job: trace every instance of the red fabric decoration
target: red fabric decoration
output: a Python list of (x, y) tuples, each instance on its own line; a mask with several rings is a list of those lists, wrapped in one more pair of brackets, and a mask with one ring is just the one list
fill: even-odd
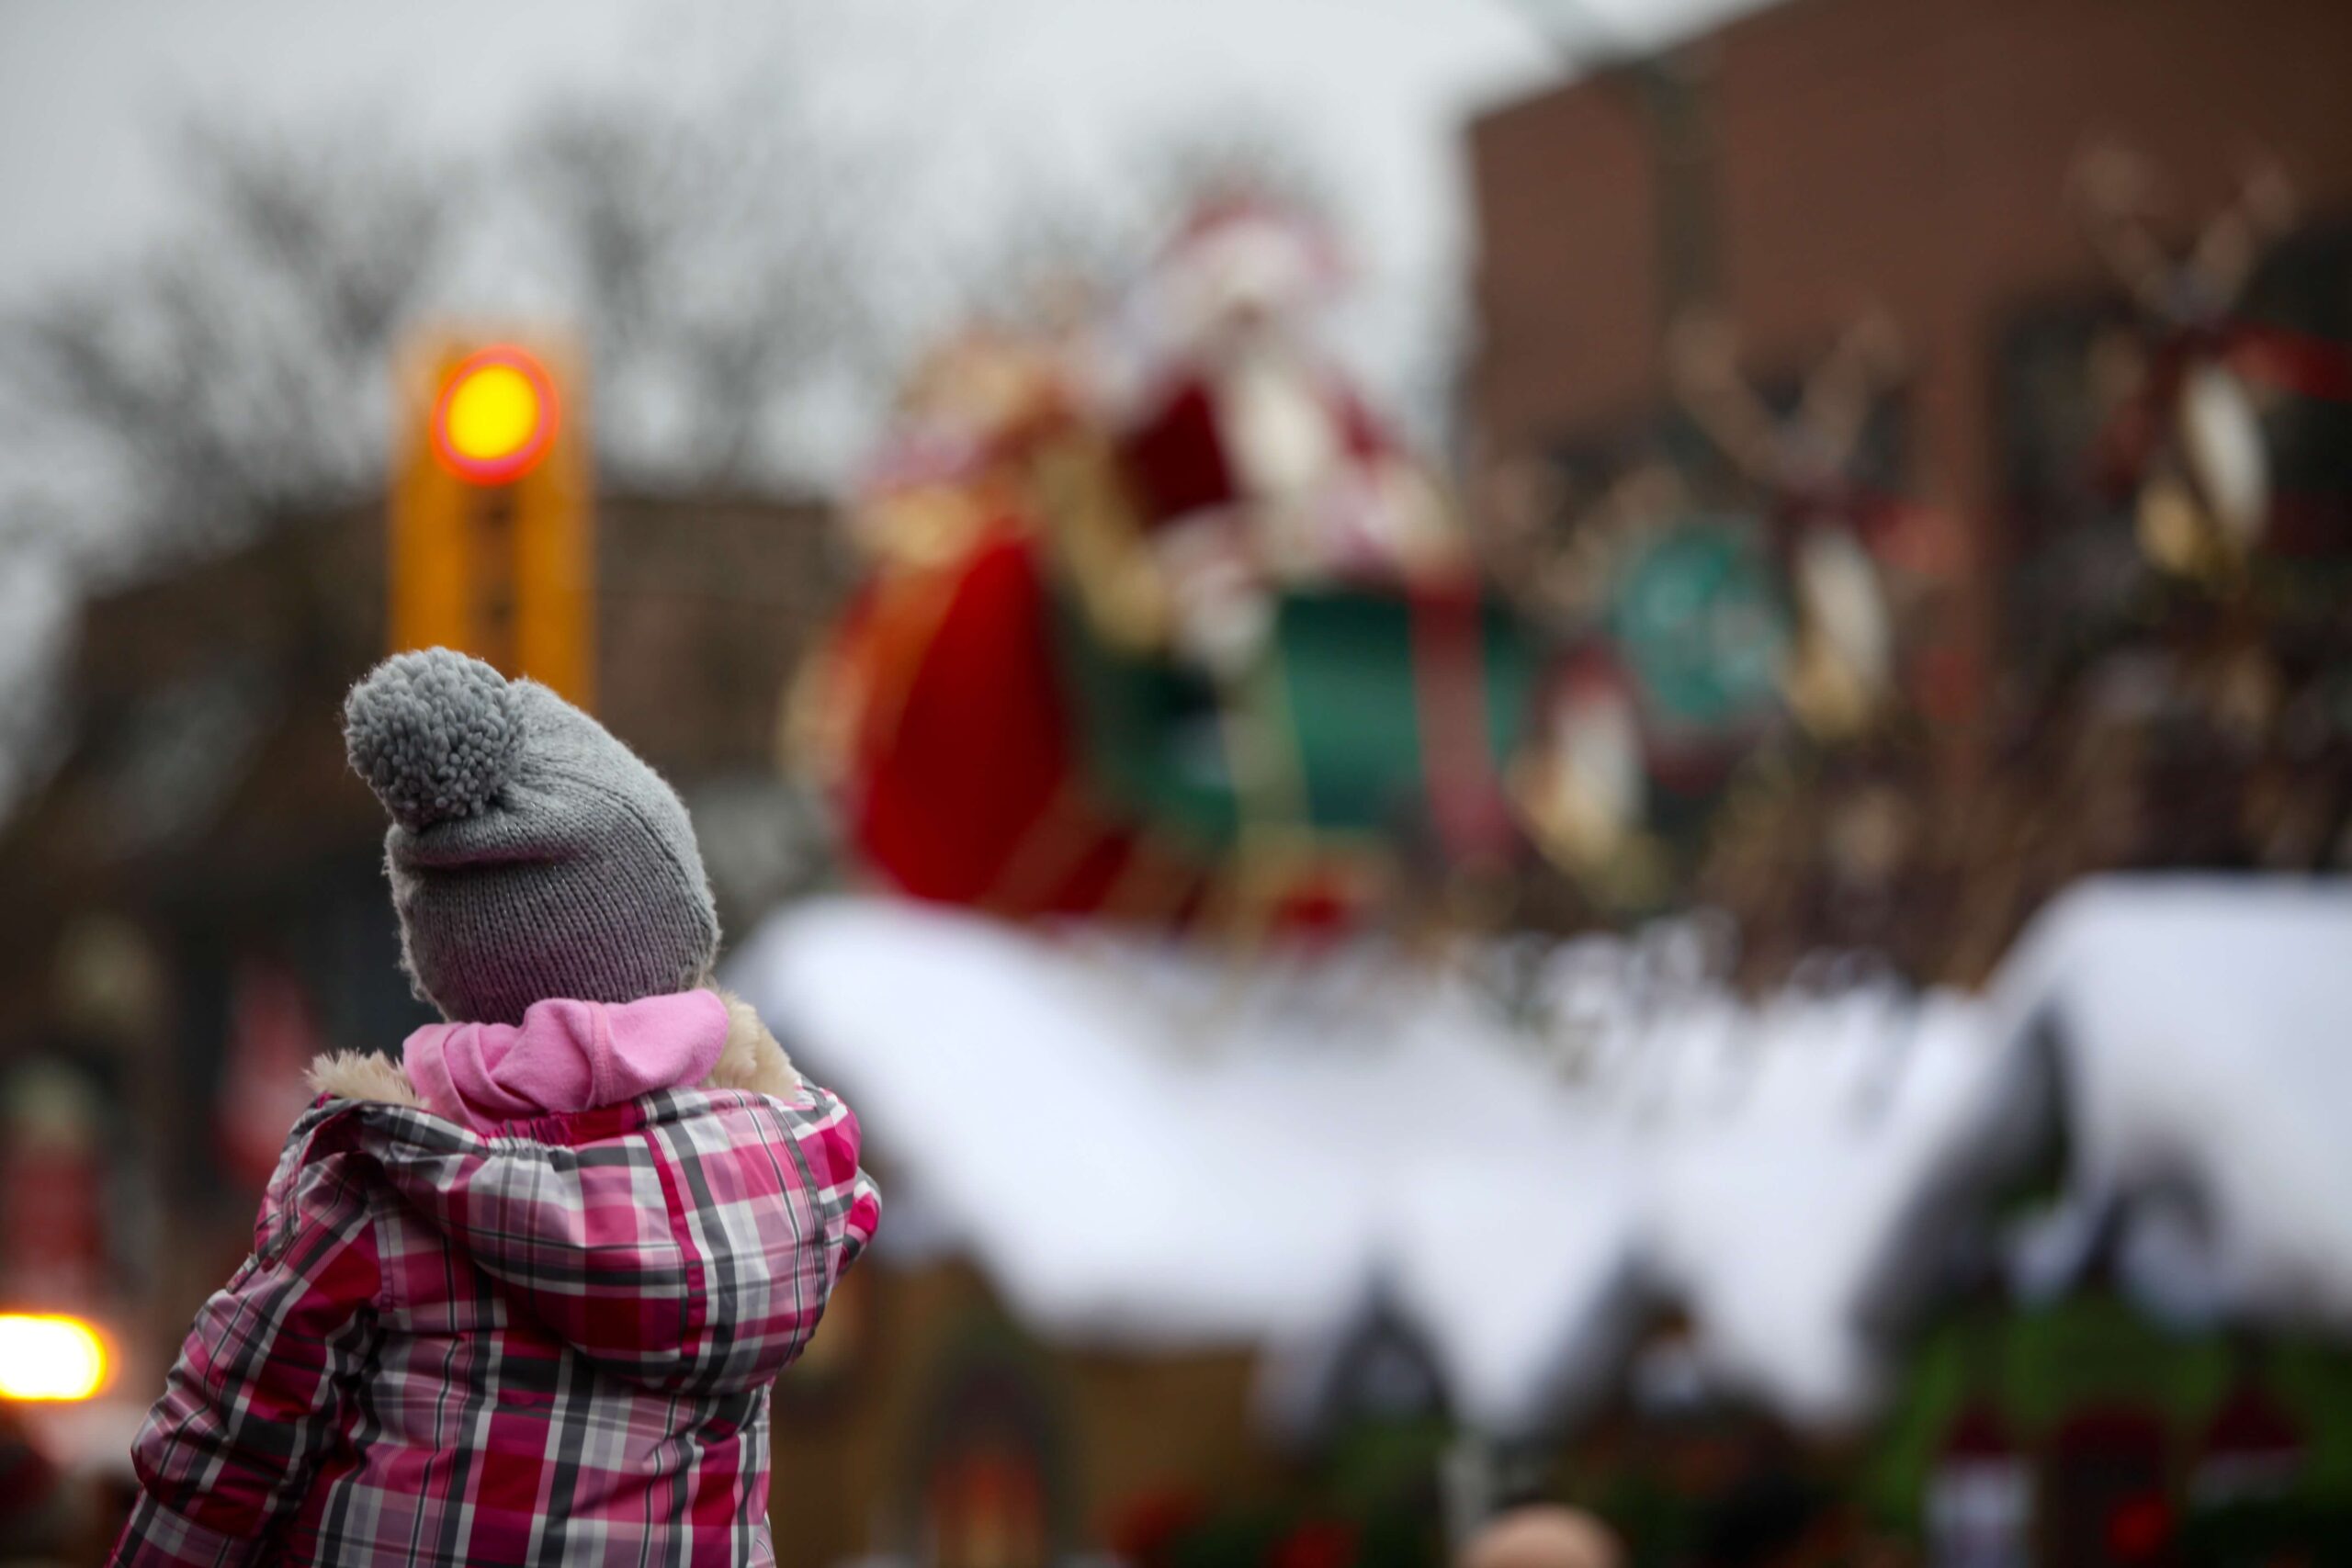
[(1236, 499), (1235, 486), (1205, 382), (1191, 377), (1171, 389), (1154, 414), (1128, 436), (1123, 456), (1140, 496), (1146, 526), (1155, 526), (1192, 511), (1227, 504)]
[[(868, 583), (835, 632), (836, 657), (850, 669), (835, 697), (855, 708), (843, 786), (843, 814), (862, 861), (900, 892), (926, 900), (984, 908), (1013, 918), (1109, 913), (1186, 926), (1219, 908), (1206, 886), (1224, 868), (1164, 843), (1144, 844), (1144, 825), (1113, 811), (1088, 786), (1053, 646), (1048, 592), (1035, 541), (1007, 527), (993, 534), (959, 563)], [(1260, 916), (1270, 930), (1297, 936), (1340, 931), (1363, 906), (1366, 891), (1337, 862), (1305, 866)]]
[[(1032, 543), (1007, 531), (985, 542), (948, 578), (868, 595), (861, 620), (866, 696), (853, 752), (851, 818), (854, 838), (868, 862), (904, 891), (925, 899), (1001, 908), (1016, 914), (1082, 912), (1099, 903), (1128, 851), (1128, 837), (1088, 807), (1074, 775), (1068, 714), (1052, 659), (1044, 587)], [(1017, 886), (1027, 870), (1037, 886)]]
[[(1216, 389), (1210, 376), (1190, 367), (1165, 382), (1148, 413), (1125, 434), (1121, 454), (1137, 492), (1146, 527), (1154, 527), (1196, 510), (1244, 503), (1219, 423)], [(1363, 400), (1338, 378), (1325, 375), (1318, 389), (1336, 430), (1341, 453), (1355, 464), (1369, 466), (1396, 454), (1394, 440)]]

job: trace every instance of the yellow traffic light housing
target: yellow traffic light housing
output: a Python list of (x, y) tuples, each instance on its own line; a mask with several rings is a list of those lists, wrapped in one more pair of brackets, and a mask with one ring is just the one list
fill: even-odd
[(583, 707), (592, 704), (594, 663), (594, 533), (592, 472), (572, 356), (558, 344), (469, 341), (443, 331), (417, 341), (400, 367), (400, 446), (390, 506), (390, 628), (392, 650), (443, 645), (472, 653), (509, 674), (536, 678)]

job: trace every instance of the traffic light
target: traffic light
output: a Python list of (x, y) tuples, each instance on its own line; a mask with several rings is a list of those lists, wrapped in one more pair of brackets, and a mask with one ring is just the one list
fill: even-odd
[(530, 676), (586, 708), (594, 699), (595, 554), (592, 471), (581, 389), (572, 356), (560, 344), (468, 340), (442, 331), (416, 340), (398, 368), (400, 448), (390, 513), (390, 630), (392, 651), (443, 645), (478, 656), (510, 675)]

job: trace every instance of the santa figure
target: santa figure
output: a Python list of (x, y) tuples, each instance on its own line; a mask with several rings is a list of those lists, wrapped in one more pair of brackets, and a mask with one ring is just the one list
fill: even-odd
[(1119, 416), (1122, 455), (1145, 532), (1167, 581), (1175, 614), (1171, 631), (1178, 651), (1216, 669), (1238, 668), (1260, 648), (1270, 626), (1272, 589), (1306, 582), (1417, 584), (1464, 576), (1467, 557), (1436, 490), (1310, 339), (1311, 316), (1339, 286), (1340, 270), (1329, 236), (1309, 220), (1253, 197), (1206, 202), (1173, 238), (1143, 288), (1146, 362)]

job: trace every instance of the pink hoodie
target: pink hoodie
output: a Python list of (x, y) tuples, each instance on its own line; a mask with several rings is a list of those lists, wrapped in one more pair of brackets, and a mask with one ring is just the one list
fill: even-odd
[(486, 1134), (505, 1121), (583, 1111), (624, 1102), (651, 1091), (698, 1083), (715, 1067), (729, 1034), (728, 1006), (712, 991), (699, 989), (613, 1004), (552, 998), (528, 1007), (521, 1024), (440, 1023), (419, 1028), (405, 1041), (403, 1057), (408, 1077), (432, 1112)]

